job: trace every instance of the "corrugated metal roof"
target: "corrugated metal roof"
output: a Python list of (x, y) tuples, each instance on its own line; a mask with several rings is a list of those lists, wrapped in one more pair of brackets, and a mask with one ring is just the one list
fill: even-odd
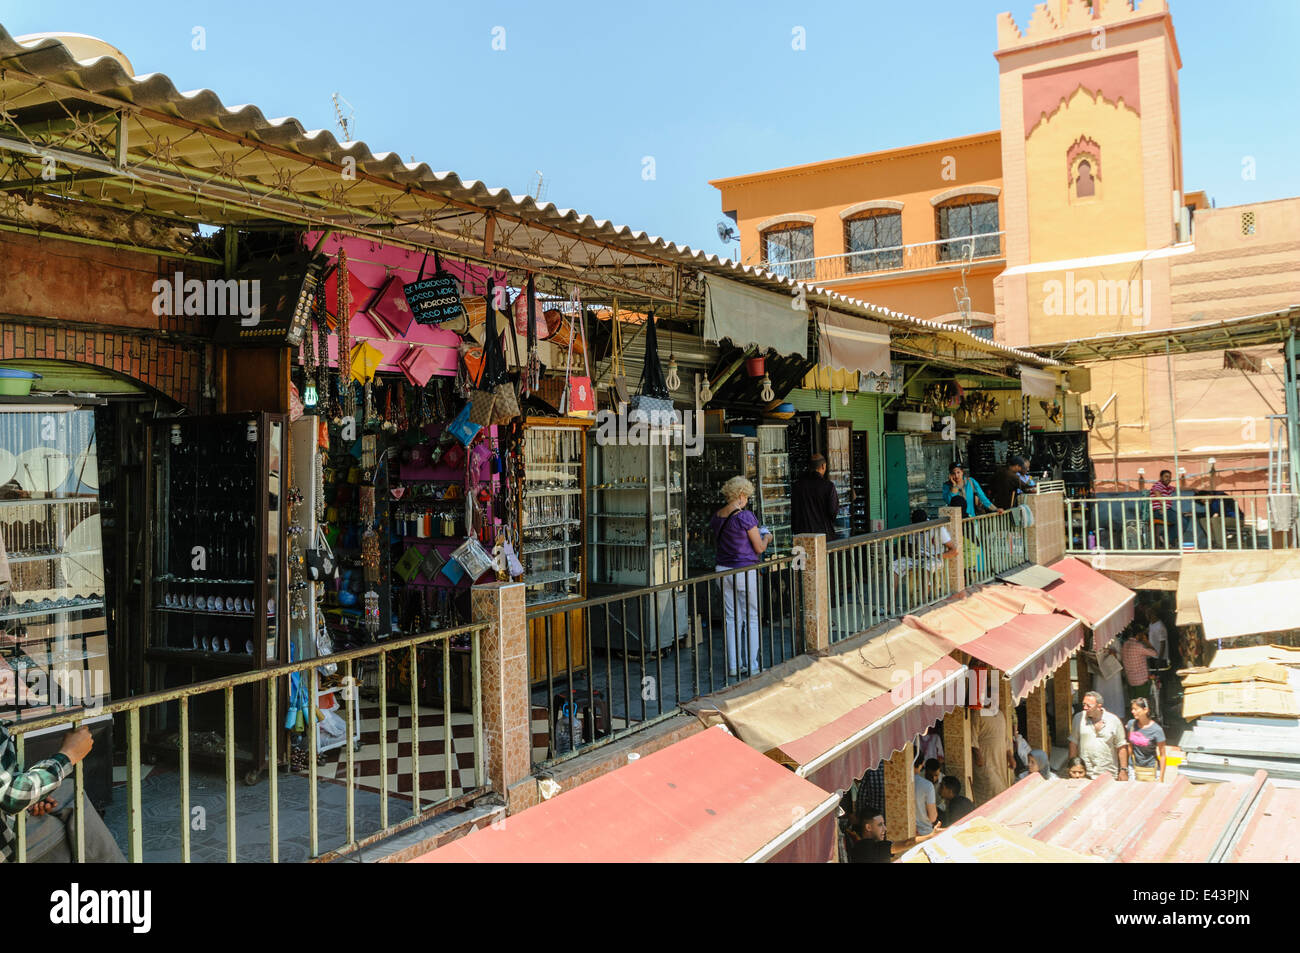
[[(648, 264), (679, 265), (736, 279), (788, 295), (800, 282), (547, 202), (542, 202), (420, 163), (405, 163), (396, 152), (375, 152), (364, 142), (340, 142), (327, 130), (309, 130), (293, 117), (269, 118), (255, 105), (226, 106), (212, 90), (181, 91), (161, 72), (132, 76), (111, 56), (79, 63), (62, 43), (49, 38), (20, 44), (0, 24), (0, 101), (21, 102), (25, 111), (56, 102), (75, 103), (88, 110), (126, 106), (130, 117), (127, 160), (115, 166), (109, 153), (82, 160), (79, 168), (95, 170), (94, 187), (101, 197), (121, 201), (123, 187), (154, 183), (163, 187), (150, 208), (160, 213), (187, 214), (202, 197), (218, 203), (234, 220), (299, 214), (299, 207), (313, 210), (304, 222), (366, 234), (360, 230), (376, 221), (394, 223), (422, 241), (456, 242), (466, 255), (489, 246), (504, 248), (514, 235), (513, 258), (497, 255), (502, 264), (525, 267), (524, 260), (545, 261), (561, 276), (583, 270), (595, 280), (601, 271), (636, 270), (626, 262), (604, 261), (590, 248), (584, 264), (571, 260), (574, 239), (638, 256)], [(977, 337), (966, 330), (900, 313), (807, 284), (807, 296), (840, 312), (888, 324), (903, 331), (898, 349), (942, 364), (998, 359), (1059, 367), (1055, 359)], [(508, 218), (513, 228), (499, 228), (489, 221), (438, 224), (430, 198)], [(646, 279), (643, 290), (651, 298), (676, 293), (676, 276), (669, 270)], [(356, 177), (343, 188), (338, 170), (346, 162), (355, 163)], [(32, 145), (9, 139), (0, 148), (33, 154)], [(66, 184), (73, 193), (87, 185), (73, 181)], [(148, 146), (147, 161), (140, 161), (143, 140)]]
[(1261, 772), (1250, 778), (1221, 784), (1197, 785), (1181, 777), (1169, 784), (1120, 783), (1106, 775), (1091, 781), (1047, 780), (1033, 774), (975, 811), (968, 820), (988, 819), (1050, 845), (1115, 862), (1208, 863), (1262, 860), (1277, 857), (1295, 858), (1300, 852), (1300, 828), (1293, 823), (1300, 806), (1296, 792), (1280, 791)]

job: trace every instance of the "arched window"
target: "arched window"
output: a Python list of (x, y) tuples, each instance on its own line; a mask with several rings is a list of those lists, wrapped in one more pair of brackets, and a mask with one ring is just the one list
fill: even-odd
[(1086, 136), (1080, 136), (1067, 151), (1067, 182), (1071, 190), (1069, 194), (1071, 202), (1083, 199), (1100, 199), (1101, 170), (1100, 145)]
[(903, 261), (901, 214), (895, 211), (873, 211), (846, 218), (844, 222), (845, 250), (849, 254), (846, 260), (846, 270), (850, 273), (858, 273), (893, 269), (902, 267)]
[(766, 268), (774, 274), (800, 280), (812, 280), (815, 276), (813, 229), (811, 225), (801, 224), (781, 224), (762, 231), (762, 257)]
[(942, 262), (959, 260), (965, 256), (965, 247), (974, 241), (973, 258), (997, 256), (1000, 252), (998, 201), (981, 195), (971, 195), (955, 198), (936, 207), (936, 236), (940, 243), (938, 247), (938, 260)]

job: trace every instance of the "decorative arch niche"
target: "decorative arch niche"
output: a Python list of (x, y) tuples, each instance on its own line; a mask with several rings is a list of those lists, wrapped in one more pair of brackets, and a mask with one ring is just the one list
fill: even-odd
[(1080, 136), (1067, 151), (1067, 185), (1071, 202), (1098, 200), (1101, 196), (1101, 174), (1100, 147), (1097, 143), (1086, 136)]

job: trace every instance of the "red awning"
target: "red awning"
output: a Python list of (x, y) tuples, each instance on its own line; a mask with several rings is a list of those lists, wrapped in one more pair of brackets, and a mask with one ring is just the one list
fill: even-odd
[(419, 858), (415, 862), (579, 862), (583, 863), (680, 862), (831, 861), (836, 851), (836, 811), (839, 800), (719, 728), (710, 728), (510, 817), (497, 826), (481, 829)]
[(1061, 613), (1046, 614), (1020, 614), (1010, 621), (961, 646), (962, 651), (1000, 670), (1010, 679), (1014, 698), (1018, 702), (1044, 681), (1083, 644), (1084, 630), (1079, 620)]
[(886, 691), (813, 732), (781, 745), (772, 755), (797, 765), (797, 773), (808, 778), (820, 788), (832, 791), (848, 790), (855, 780), (897, 751), (965, 701), (965, 666), (945, 655), (912, 675), (892, 690)]
[(1096, 652), (1103, 648), (1131, 623), (1134, 617), (1135, 593), (1075, 558), (1067, 557), (1048, 567), (1062, 576), (1060, 580), (1045, 587), (1044, 591), (1059, 603), (1063, 609), (1078, 619), (1092, 631), (1091, 649)]

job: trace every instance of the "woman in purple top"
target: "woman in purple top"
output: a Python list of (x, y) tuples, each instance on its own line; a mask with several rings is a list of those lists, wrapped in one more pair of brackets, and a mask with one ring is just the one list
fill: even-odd
[[(754, 490), (753, 484), (743, 476), (736, 476), (727, 481), (721, 490), (727, 503), (716, 512), (710, 523), (716, 542), (716, 571), (724, 571), (756, 565), (772, 539), (772, 533), (761, 533), (756, 516), (747, 507)], [(741, 669), (745, 674), (756, 673), (760, 670), (759, 654), (758, 573), (752, 569), (722, 578), (723, 608), (728, 674), (735, 677)], [(738, 655), (743, 654), (745, 664), (738, 666)]]

